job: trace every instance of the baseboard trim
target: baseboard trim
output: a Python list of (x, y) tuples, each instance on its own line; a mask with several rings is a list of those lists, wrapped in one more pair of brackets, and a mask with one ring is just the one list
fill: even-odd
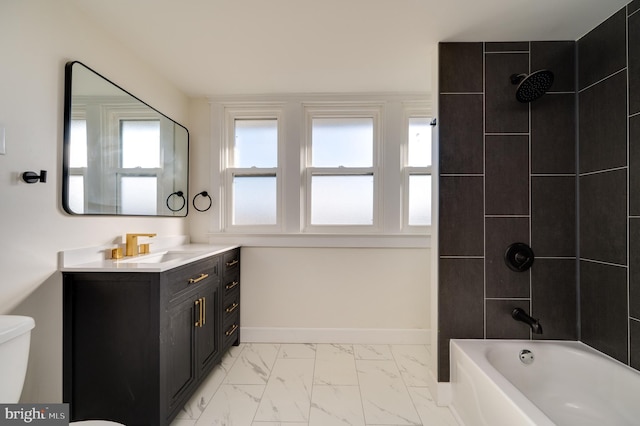
[(283, 328), (261, 327), (241, 327), (241, 341), (249, 343), (341, 343), (364, 344), (430, 344), (430, 330), (426, 329), (368, 329), (336, 328)]

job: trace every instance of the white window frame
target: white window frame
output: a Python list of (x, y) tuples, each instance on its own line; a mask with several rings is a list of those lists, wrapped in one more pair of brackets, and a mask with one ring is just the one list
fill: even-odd
[[(434, 117), (435, 112), (428, 93), (332, 93), (320, 94), (299, 93), (295, 94), (250, 95), (222, 95), (209, 98), (211, 146), (210, 156), (211, 173), (209, 182), (214, 203), (209, 213), (211, 228), (208, 234), (212, 243), (230, 243), (261, 247), (341, 247), (428, 248), (431, 244), (431, 227), (405, 226), (403, 189), (406, 189), (403, 150), (408, 142), (408, 120), (405, 126), (406, 112), (426, 112), (426, 117)], [(356, 111), (363, 108), (372, 108), (379, 111), (375, 156), (376, 177), (375, 226), (308, 226), (310, 210), (307, 206), (308, 145), (311, 135), (311, 127), (307, 112), (314, 109), (323, 110)], [(240, 118), (257, 119), (278, 117), (278, 226), (255, 227), (251, 226), (230, 226), (231, 215), (229, 210), (232, 179), (228, 171), (229, 129), (233, 129), (233, 114)], [(437, 189), (437, 179), (432, 179), (432, 192)], [(438, 139), (433, 137), (434, 150)]]
[[(221, 156), (223, 170), (223, 177), (224, 197), (221, 197), (223, 206), (222, 221), (224, 231), (232, 233), (255, 234), (262, 234), (277, 233), (282, 230), (283, 218), (282, 166), (283, 162), (283, 135), (284, 129), (282, 108), (272, 105), (267, 106), (227, 107), (224, 111), (224, 120), (223, 147)], [(233, 215), (234, 197), (233, 184), (235, 176), (272, 176), (276, 177), (276, 223), (260, 225), (239, 225), (233, 224)], [(277, 120), (277, 167), (267, 168), (242, 168), (232, 167), (235, 142), (235, 120)]]
[[(412, 105), (403, 107), (403, 129), (401, 150), (402, 166), (402, 185), (401, 189), (402, 195), (402, 231), (408, 233), (424, 233), (429, 232), (431, 225), (409, 225), (410, 178), (415, 175), (432, 176), (432, 172), (433, 164), (423, 167), (409, 166), (409, 123), (411, 118), (424, 118), (433, 119), (433, 114), (431, 114), (427, 105)], [(432, 136), (431, 140), (433, 145), (434, 138)], [(432, 156), (432, 164), (434, 160)], [(433, 213), (433, 205), (431, 209)]]
[[(383, 108), (381, 104), (367, 104), (363, 103), (347, 104), (320, 104), (308, 103), (304, 105), (305, 119), (304, 176), (305, 180), (301, 199), (305, 200), (304, 207), (305, 217), (303, 225), (303, 232), (324, 234), (325, 233), (338, 234), (351, 233), (355, 234), (381, 232), (381, 204), (382, 194), (380, 180), (381, 170), (380, 166), (381, 160), (380, 143), (382, 132), (382, 124), (381, 119)], [(372, 208), (373, 220), (371, 225), (315, 225), (311, 223), (312, 199), (312, 176), (347, 176), (345, 175), (362, 176), (373, 175), (373, 193)], [(317, 118), (363, 118), (372, 119), (373, 128), (372, 155), (372, 167), (312, 167), (312, 134), (313, 120)]]

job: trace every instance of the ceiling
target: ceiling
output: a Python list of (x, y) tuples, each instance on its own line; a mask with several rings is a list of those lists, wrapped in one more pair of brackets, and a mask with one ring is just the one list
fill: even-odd
[(627, 0), (313, 0), (72, 0), (86, 15), (188, 95), (193, 97), (238, 94), (356, 92), (428, 92), (432, 85), (431, 78), (439, 41), (577, 40), (626, 4)]

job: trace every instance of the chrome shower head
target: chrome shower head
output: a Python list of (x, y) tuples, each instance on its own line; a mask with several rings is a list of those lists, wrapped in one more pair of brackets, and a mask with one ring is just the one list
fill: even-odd
[(554, 80), (554, 76), (552, 72), (548, 70), (539, 70), (528, 75), (526, 74), (515, 74), (511, 75), (511, 82), (518, 85), (516, 92), (516, 99), (520, 102), (527, 103), (537, 99), (546, 93), (550, 88)]

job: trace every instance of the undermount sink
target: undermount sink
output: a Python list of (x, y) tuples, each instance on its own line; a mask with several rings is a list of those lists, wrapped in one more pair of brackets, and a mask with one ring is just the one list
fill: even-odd
[(124, 263), (164, 263), (179, 260), (184, 260), (194, 256), (199, 253), (180, 251), (169, 251), (165, 252), (157, 253), (154, 254), (146, 255), (123, 259), (119, 260), (119, 262)]

